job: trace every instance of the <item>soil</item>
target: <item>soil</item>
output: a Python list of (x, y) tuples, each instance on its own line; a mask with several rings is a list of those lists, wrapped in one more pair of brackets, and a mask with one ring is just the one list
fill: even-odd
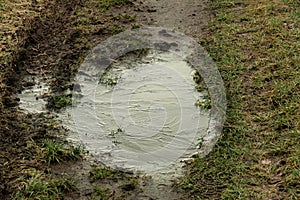
[(208, 0), (199, 1), (191, 0), (175, 0), (171, 1), (163, 0), (148, 0), (144, 1), (139, 1), (139, 8), (142, 11), (139, 15), (138, 19), (142, 24), (146, 25), (159, 26), (174, 29), (187, 35), (193, 37), (196, 41), (203, 36), (203, 31), (209, 20), (212, 16), (212, 12), (209, 6), (210, 1)]
[[(39, 15), (30, 20), (24, 20), (24, 27), (19, 27), (18, 34), (21, 40), (11, 62), (2, 64), (1, 73), (2, 81), (0, 85), (1, 101), (0, 122), (0, 196), (4, 199), (9, 199), (17, 190), (19, 185), (18, 178), (23, 175), (23, 169), (42, 169), (50, 170), (52, 174), (59, 176), (63, 174), (74, 175), (78, 178), (78, 191), (67, 194), (64, 199), (88, 199), (92, 196), (93, 188), (89, 173), (93, 165), (101, 165), (101, 163), (91, 164), (90, 159), (74, 162), (65, 162), (58, 165), (54, 165), (49, 168), (37, 160), (32, 160), (28, 155), (27, 143), (32, 140), (39, 144), (43, 139), (58, 139), (66, 133), (62, 126), (48, 126), (53, 117), (51, 110), (61, 108), (56, 106), (51, 97), (64, 94), (65, 90), (73, 88), (72, 80), (81, 62), (89, 50), (94, 46), (113, 34), (138, 25), (143, 26), (159, 26), (173, 28), (197, 39), (202, 36), (201, 32), (211, 16), (208, 5), (209, 1), (181, 0), (156, 0), (134, 1), (125, 5), (117, 5), (104, 12), (100, 12), (94, 1), (72, 0), (68, 1), (52, 0), (39, 8)], [(18, 108), (18, 99), (16, 94), (20, 92), (25, 88), (31, 87), (32, 83), (23, 80), (27, 75), (42, 77), (51, 87), (51, 93), (44, 96), (48, 103), (49, 112), (40, 114), (27, 114)], [(127, 195), (127, 199), (152, 199), (143, 194), (141, 190), (135, 189)], [(116, 185), (115, 181), (105, 182), (105, 185)], [(133, 15), (137, 16), (135, 20), (129, 19)], [(83, 18), (88, 22), (78, 21)], [(144, 184), (141, 178), (140, 185)], [(111, 187), (114, 192), (116, 187)], [(85, 14), (79, 11), (84, 10)]]

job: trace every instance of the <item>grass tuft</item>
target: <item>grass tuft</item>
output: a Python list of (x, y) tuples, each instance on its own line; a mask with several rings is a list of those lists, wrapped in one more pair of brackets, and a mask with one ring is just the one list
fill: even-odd
[(39, 145), (37, 144), (33, 141), (27, 143), (28, 156), (32, 159), (33, 158), (48, 164), (49, 165), (53, 163), (59, 163), (63, 161), (74, 160), (80, 160), (82, 157), (82, 153), (83, 151), (81, 147), (73, 147), (73, 146), (66, 148), (62, 143), (54, 141), (49, 140), (45, 140)]

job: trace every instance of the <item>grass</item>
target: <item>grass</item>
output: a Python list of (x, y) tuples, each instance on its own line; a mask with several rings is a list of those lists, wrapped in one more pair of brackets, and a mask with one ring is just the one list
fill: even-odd
[[(211, 154), (202, 159), (196, 159), (194, 163), (188, 167), (188, 174), (180, 183), (181, 189), (193, 199), (300, 199), (300, 193), (300, 132), (299, 105), (300, 89), (299, 30), (300, 22), (299, 1), (295, 0), (244, 0), (215, 0), (212, 6), (216, 14), (207, 31), (206, 37), (199, 42), (207, 49), (218, 65), (227, 89), (228, 105), (227, 119), (223, 133), (223, 137), (216, 146)], [(59, 163), (66, 159), (79, 159), (79, 149), (65, 149), (63, 144), (47, 140), (40, 142), (28, 143), (26, 162), (37, 161), (36, 169), (19, 167), (23, 175), (15, 183), (19, 188), (12, 198), (19, 199), (58, 199), (63, 193), (74, 189), (72, 180), (61, 177), (53, 177), (50, 172), (39, 168), (47, 167), (52, 163)], [(23, 20), (31, 20), (39, 14), (37, 7), (44, 2), (40, 0), (34, 10), (31, 6), (33, 1), (8, 0), (0, 0), (1, 19), (0, 32), (0, 44), (1, 48), (5, 47), (0, 56), (0, 87), (2, 91), (4, 81), (3, 70), (7, 70), (15, 54), (26, 38), (16, 34), (19, 28), (23, 26)], [(129, 1), (111, 0), (100, 5), (91, 1), (90, 6), (76, 7), (74, 11), (76, 20), (72, 21), (72, 30), (78, 30), (80, 37), (74, 37), (74, 46), (78, 49), (90, 48), (93, 44), (88, 43), (88, 34), (101, 35), (107, 35), (119, 32), (125, 27), (119, 23), (133, 22), (134, 16), (126, 15), (103, 17), (103, 9), (108, 10), (111, 6), (130, 3)], [(100, 168), (90, 173), (94, 179), (119, 179), (118, 173), (104, 168)], [(121, 187), (125, 190), (133, 188), (134, 182), (130, 183), (125, 181)], [(68, 99), (58, 98), (56, 102), (63, 105), (68, 103)], [(96, 193), (107, 192), (105, 188), (95, 186)], [(6, 168), (13, 168), (5, 162)], [(104, 22), (112, 26), (103, 26)], [(40, 162), (47, 164), (41, 167)]]
[(105, 166), (103, 166), (99, 167), (93, 168), (91, 172), (90, 173), (91, 177), (95, 180), (106, 179), (106, 178), (113, 179), (118, 179), (126, 177), (129, 177), (126, 175), (127, 174), (120, 171), (114, 170), (110, 168)]
[[(18, 83), (27, 69), (36, 69), (40, 67), (47, 69), (46, 76), (52, 76), (56, 78), (51, 87), (51, 94), (47, 106), (53, 108), (62, 108), (72, 104), (71, 95), (60, 95), (70, 86), (69, 81), (72, 74), (85, 57), (88, 50), (101, 41), (113, 34), (120, 32), (126, 27), (131, 27), (131, 23), (136, 19), (134, 15), (119, 12), (107, 13), (102, 11), (103, 6), (107, 9), (115, 9), (112, 7), (131, 3), (128, 1), (98, 1), (94, 0), (85, 2), (78, 1), (66, 2), (54, 1), (0, 0), (0, 46), (2, 50), (0, 54), (0, 107), (2, 120), (0, 134), (2, 138), (0, 152), (1, 161), (0, 192), (1, 199), (6, 199), (10, 196), (16, 199), (61, 199), (64, 193), (75, 189), (72, 185), (72, 180), (62, 177), (56, 168), (64, 168), (67, 160), (80, 160), (82, 155), (82, 149), (65, 145), (55, 136), (62, 136), (64, 130), (56, 127), (55, 123), (45, 114), (37, 115), (19, 113), (16, 108), (11, 108), (12, 104), (10, 96), (14, 96), (14, 91), (20, 89)], [(48, 56), (42, 59), (43, 52), (47, 52)], [(68, 58), (63, 57), (68, 54)], [(39, 66), (36, 68), (37, 62)]]
[(107, 71), (105, 71), (101, 74), (99, 83), (103, 84), (107, 86), (115, 86), (117, 83), (120, 77), (119, 75), (117, 76)]
[(19, 189), (16, 194), (12, 196), (12, 199), (17, 200), (27, 200), (31, 199), (48, 200), (54, 200), (59, 198), (64, 192), (68, 192), (72, 191), (76, 189), (75, 185), (75, 181), (72, 179), (68, 179), (64, 177), (57, 178), (48, 176), (43, 172), (34, 170), (26, 174), (29, 177), (20, 177), (19, 180)]
[(113, 195), (113, 191), (112, 191), (108, 188), (101, 188), (99, 185), (95, 184), (93, 186), (93, 191), (94, 189), (93, 197), (91, 197), (95, 200), (99, 199), (103, 200), (107, 200), (111, 198), (110, 197)]
[(35, 159), (41, 162), (46, 163), (49, 165), (53, 163), (59, 163), (63, 161), (75, 160), (79, 160), (82, 158), (83, 150), (79, 147), (73, 147), (73, 146), (66, 148), (62, 143), (55, 141), (47, 140), (47, 139), (43, 141), (39, 145), (37, 144), (33, 141), (28, 142), (27, 144), (27, 148), (28, 152), (27, 154), (30, 159)]
[[(12, 199), (21, 200), (34, 199), (49, 200), (53, 199), (54, 200), (60, 198), (63, 194), (67, 192), (71, 192), (76, 190), (75, 181), (73, 178), (67, 178), (63, 176), (59, 176), (53, 175), (48, 167), (52, 164), (70, 160), (80, 160), (82, 156), (82, 149), (78, 147), (71, 147), (67, 148), (61, 143), (55, 141), (45, 140), (37, 144), (34, 140), (27, 142), (27, 148), (26, 146), (27, 154), (27, 158), (23, 158), (23, 162), (31, 162), (35, 163), (35, 168), (21, 167), (19, 172), (20, 176), (15, 182), (16, 192), (12, 195)], [(46, 164), (44, 167), (42, 163)]]
[(71, 106), (73, 101), (72, 102), (72, 98), (71, 95), (54, 95), (56, 96), (51, 96), (48, 100), (47, 106), (49, 109), (52, 108), (56, 108), (58, 109), (63, 108), (69, 106)]
[[(198, 92), (205, 93), (207, 93), (207, 86), (205, 84), (201, 76), (197, 70), (193, 75), (193, 79), (196, 85), (195, 88)], [(196, 100), (195, 105), (196, 106), (203, 110), (211, 109), (211, 102), (210, 97), (208, 95), (204, 95), (203, 98), (199, 99)]]
[(187, 176), (181, 181), (180, 186), (183, 191), (189, 193), (191, 199), (300, 199), (300, 120), (299, 108), (300, 96), (300, 2), (296, 0), (275, 0), (269, 1), (265, 0), (255, 1), (251, 0), (241, 1), (216, 0), (212, 4), (216, 17), (211, 21), (205, 37), (200, 42), (208, 51), (218, 65), (226, 87), (228, 104), (227, 119), (223, 132), (223, 136), (214, 149), (206, 158), (198, 159), (188, 167)]

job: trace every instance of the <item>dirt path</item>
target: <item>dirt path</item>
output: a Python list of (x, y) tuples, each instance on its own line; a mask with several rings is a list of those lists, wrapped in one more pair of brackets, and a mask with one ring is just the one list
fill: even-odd
[[(138, 12), (137, 22), (138, 21), (144, 26), (156, 26), (169, 28), (183, 33), (193, 38), (197, 41), (199, 39), (203, 36), (202, 32), (206, 26), (212, 14), (209, 8), (209, 1), (207, 0), (202, 1), (196, 0), (175, 0), (171, 1), (167, 0), (146, 0), (136, 2), (139, 11), (144, 11), (142, 12)], [(159, 199), (163, 200), (170, 199), (187, 199), (188, 197), (183, 194), (179, 194), (173, 187), (172, 189), (172, 183), (166, 184), (167, 182), (162, 181), (158, 180), (160, 178), (154, 178), (152, 184), (151, 182), (143, 188), (145, 195), (151, 199)]]
[(147, 25), (160, 26), (164, 27), (171, 28), (184, 33), (195, 38), (199, 38), (202, 34), (203, 27), (205, 27), (211, 16), (211, 12), (209, 9), (209, 0), (198, 1), (200, 0), (175, 0), (171, 1), (165, 0), (147, 0), (139, 2), (141, 8), (147, 11), (146, 13), (142, 12), (139, 17), (142, 24)]

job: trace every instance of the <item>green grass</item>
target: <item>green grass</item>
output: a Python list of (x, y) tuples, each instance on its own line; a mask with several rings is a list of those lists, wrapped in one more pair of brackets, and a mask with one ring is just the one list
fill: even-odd
[(12, 197), (12, 199), (17, 200), (38, 200), (54, 200), (59, 198), (63, 193), (73, 191), (76, 189), (75, 185), (75, 181), (72, 179), (68, 179), (64, 177), (58, 178), (51, 177), (43, 172), (34, 170), (27, 174), (27, 177), (20, 177), (18, 181), (19, 181), (19, 190)]
[(300, 199), (300, 193), (300, 108), (300, 24), (300, 2), (295, 0), (281, 1), (277, 0), (271, 1), (264, 0), (256, 1), (237, 1), (219, 0), (213, 2), (212, 6), (216, 14), (215, 18), (209, 24), (205, 37), (200, 43), (206, 48), (217, 64), (221, 73), (226, 87), (228, 104), (227, 117), (223, 132), (223, 136), (214, 149), (206, 158), (196, 159), (194, 163), (188, 167), (187, 176), (181, 182), (180, 186), (193, 199)]
[(47, 106), (50, 108), (56, 108), (58, 109), (63, 108), (67, 106), (71, 106), (72, 104), (72, 97), (69, 95), (55, 95), (57, 96), (52, 96), (49, 98)]
[(41, 144), (37, 144), (33, 141), (27, 143), (27, 148), (28, 152), (27, 154), (30, 159), (35, 159), (41, 162), (45, 163), (49, 165), (53, 163), (59, 163), (63, 161), (78, 160), (82, 158), (83, 151), (81, 147), (65, 147), (62, 143), (55, 141), (48, 140), (44, 140)]
[(108, 188), (103, 188), (96, 184), (94, 184), (93, 187), (94, 192), (92, 198), (94, 200), (100, 199), (102, 200), (106, 200), (110, 199), (110, 195), (111, 197), (113, 193), (113, 191), (112, 191)]
[(23, 162), (31, 162), (35, 163), (36, 168), (26, 167), (21, 166), (19, 172), (20, 176), (15, 182), (16, 192), (12, 195), (12, 199), (21, 200), (31, 200), (35, 199), (46, 200), (52, 200), (58, 199), (68, 192), (76, 191), (75, 180), (72, 178), (67, 178), (61, 175), (57, 176), (52, 174), (50, 168), (49, 168), (51, 164), (60, 163), (63, 161), (72, 160), (80, 160), (82, 156), (82, 149), (78, 147), (71, 147), (67, 148), (61, 143), (55, 141), (45, 140), (37, 144), (34, 140), (27, 142), (26, 153)]

